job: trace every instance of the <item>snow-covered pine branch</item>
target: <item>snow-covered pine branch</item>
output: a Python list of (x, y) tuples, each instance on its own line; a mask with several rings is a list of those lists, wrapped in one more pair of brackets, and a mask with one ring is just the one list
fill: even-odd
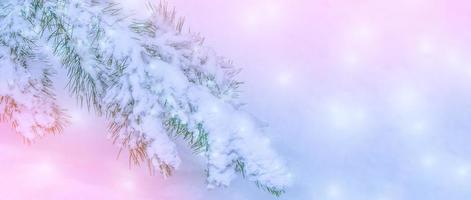
[(282, 162), (271, 148), (269, 139), (263, 136), (262, 130), (253, 117), (240, 109), (237, 100), (239, 83), (234, 76), (240, 71), (229, 61), (219, 56), (203, 44), (203, 38), (198, 35), (182, 31), (183, 20), (176, 20), (174, 11), (169, 12), (165, 4), (158, 5), (148, 4), (150, 16), (143, 20), (134, 20), (116, 2), (105, 0), (4, 0), (0, 2), (0, 109), (2, 119), (9, 120), (26, 139), (32, 140), (39, 136), (60, 131), (66, 121), (63, 111), (55, 104), (49, 75), (61, 67), (67, 70), (70, 90), (80, 102), (106, 116), (110, 123), (111, 136), (115, 143), (130, 151), (130, 160), (135, 163), (148, 162), (151, 169), (158, 168), (163, 175), (167, 176), (180, 165), (180, 160), (174, 141), (176, 136), (185, 139), (196, 152), (205, 156), (207, 161), (207, 181), (209, 187), (228, 186), (238, 173), (275, 195), (280, 196), (290, 182), (290, 176)]
[(0, 121), (9, 121), (17, 133), (21, 134), (28, 144), (36, 138), (41, 137), (49, 133), (59, 133), (67, 122), (66, 117), (63, 111), (55, 102), (55, 98), (50, 77), (55, 71), (43, 57), (47, 55), (38, 51), (38, 36), (32, 32), (27, 30), (29, 26), (25, 21), (16, 21), (18, 17), (9, 13), (21, 13), (21, 7), (10, 4), (3, 4), (3, 1), (0, 5), (0, 28), (2, 31), (0, 33)]

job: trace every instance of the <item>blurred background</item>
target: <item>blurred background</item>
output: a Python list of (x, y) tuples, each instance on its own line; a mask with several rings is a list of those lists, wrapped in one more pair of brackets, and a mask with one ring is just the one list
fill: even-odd
[[(471, 200), (471, 81), (471, 2), (463, 0), (267, 0), (168, 0), (170, 6), (175, 6), (179, 14), (186, 17), (187, 26), (205, 36), (207, 44), (223, 55), (234, 60), (236, 64), (244, 69), (240, 76), (244, 83), (242, 101), (247, 103), (246, 109), (270, 125), (266, 130), (277, 150), (287, 163), (295, 178), (295, 183), (280, 200), (412, 200), (423, 199), (446, 200)], [(107, 139), (105, 122), (93, 114), (79, 108), (62, 85), (57, 85), (61, 92), (59, 99), (72, 117), (72, 123), (63, 134), (44, 138), (31, 145), (22, 144), (21, 139), (5, 124), (0, 124), (0, 199), (94, 199), (127, 200), (133, 199), (198, 200), (264, 200), (275, 199), (271, 195), (258, 189), (252, 183), (239, 179), (229, 188), (208, 191), (204, 183), (204, 165), (201, 158), (193, 155), (184, 145), (180, 145), (183, 163), (181, 169), (173, 176), (165, 180), (159, 176), (149, 176), (146, 167), (129, 167), (126, 153), (117, 159), (118, 149)], [(141, 14), (144, 7), (142, 1), (121, 0), (126, 8)]]

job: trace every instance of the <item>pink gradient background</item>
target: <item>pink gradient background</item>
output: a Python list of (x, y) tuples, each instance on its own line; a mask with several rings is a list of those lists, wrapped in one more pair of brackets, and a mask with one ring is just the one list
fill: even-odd
[[(471, 2), (462, 0), (243, 0), (168, 0), (186, 20), (191, 30), (205, 35), (208, 44), (221, 54), (231, 58), (244, 69), (240, 78), (246, 82), (242, 99), (249, 104), (246, 108), (272, 125), (268, 129), (277, 148), (297, 177), (296, 183), (282, 199), (330, 199), (334, 200), (347, 199), (471, 199), (471, 166), (471, 150), (465, 141), (471, 141), (469, 134), (471, 117), (471, 37)], [(6, 124), (0, 125), (0, 199), (150, 199), (183, 200), (233, 199), (242, 200), (273, 198), (243, 180), (236, 180), (231, 188), (207, 191), (204, 184), (202, 158), (194, 157), (182, 144), (183, 168), (166, 181), (159, 176), (149, 176), (145, 167), (128, 167), (127, 154), (116, 160), (117, 150), (106, 137), (105, 121), (80, 110), (64, 90), (59, 97), (63, 106), (69, 108), (73, 122), (62, 135), (43, 138), (30, 146), (24, 145)], [(143, 5), (137, 1), (122, 1), (128, 9), (141, 10)]]

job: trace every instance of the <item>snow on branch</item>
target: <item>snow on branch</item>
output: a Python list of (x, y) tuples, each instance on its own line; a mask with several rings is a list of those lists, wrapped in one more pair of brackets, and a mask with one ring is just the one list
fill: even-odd
[[(165, 176), (169, 176), (181, 163), (175, 143), (175, 137), (183, 138), (196, 153), (204, 156), (207, 161), (207, 177), (208, 187), (228, 186), (238, 173), (278, 197), (292, 181), (290, 175), (281, 160), (272, 149), (270, 142), (255, 118), (242, 110), (237, 99), (241, 83), (235, 79), (240, 70), (230, 61), (218, 55), (204, 44), (204, 40), (200, 35), (183, 31), (184, 18), (177, 19), (174, 10), (170, 11), (165, 3), (147, 5), (150, 15), (145, 19), (135, 19), (115, 2), (106, 0), (99, 1), (93, 0), (7, 0), (0, 3), (0, 22), (3, 27), (0, 31), (0, 47), (2, 51), (0, 70), (7, 72), (0, 74), (0, 104), (4, 106), (3, 113), (19, 127), (27, 127), (31, 129), (58, 130), (62, 129), (63, 114), (54, 102), (54, 97), (50, 90), (50, 81), (46, 72), (54, 67), (64, 67), (67, 71), (70, 90), (83, 104), (108, 117), (112, 141), (130, 152), (130, 163), (148, 162), (151, 171), (158, 169)], [(30, 77), (37, 64), (34, 55), (44, 54), (41, 61), (53, 67), (44, 67), (42, 81), (23, 77)], [(29, 131), (22, 128), (18, 131), (32, 139), (41, 132), (28, 136)], [(23, 113), (23, 118), (16, 117), (13, 113)], [(35, 110), (39, 104), (44, 105), (40, 111)], [(25, 36), (19, 41), (15, 34)], [(1, 76), (4, 74), (9, 74), (10, 79)], [(12, 87), (12, 82), (18, 86)]]

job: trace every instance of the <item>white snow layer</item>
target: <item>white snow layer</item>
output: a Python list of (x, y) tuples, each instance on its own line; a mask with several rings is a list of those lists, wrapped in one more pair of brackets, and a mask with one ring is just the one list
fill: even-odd
[[(283, 163), (270, 146), (270, 140), (264, 136), (261, 128), (251, 116), (238, 108), (236, 97), (238, 92), (234, 76), (238, 71), (231, 62), (219, 56), (209, 48), (203, 45), (203, 38), (191, 33), (181, 33), (176, 26), (172, 13), (158, 7), (149, 10), (151, 16), (137, 23), (125, 13), (120, 13), (119, 6), (113, 5), (111, 1), (88, 1), (70, 0), (63, 5), (49, 1), (40, 9), (54, 11), (64, 23), (72, 24), (70, 34), (66, 33), (48, 41), (44, 38), (38, 38), (37, 45), (42, 45), (40, 49), (49, 49), (66, 36), (70, 39), (68, 44), (75, 50), (75, 54), (80, 60), (79, 66), (64, 63), (64, 55), (56, 54), (56, 58), (50, 57), (48, 62), (53, 64), (60, 60), (65, 67), (83, 71), (96, 86), (99, 107), (110, 113), (110, 122), (120, 128), (115, 129), (115, 136), (119, 144), (131, 150), (140, 148), (144, 144), (146, 155), (158, 169), (165, 165), (176, 170), (181, 162), (172, 137), (165, 123), (170, 119), (176, 119), (187, 128), (194, 138), (202, 136), (198, 126), (202, 125), (208, 137), (207, 150), (203, 152), (207, 159), (208, 175), (207, 180), (210, 187), (227, 186), (236, 175), (236, 163), (242, 161), (244, 176), (268, 188), (284, 189), (289, 184), (291, 178)], [(20, 110), (15, 113), (14, 118), (18, 124), (17, 131), (30, 140), (43, 134), (33, 130), (39, 127), (45, 128), (55, 125), (57, 118), (50, 109), (53, 99), (37, 98), (34, 94), (34, 87), (28, 84), (34, 81), (28, 71), (34, 66), (28, 65), (23, 68), (17, 63), (12, 62), (7, 47), (1, 46), (2, 56), (0, 67), (0, 96), (8, 96), (15, 100)], [(12, 27), (5, 27), (8, 18), (0, 18), (2, 28), (1, 33), (30, 31), (37, 34), (41, 27), (33, 26), (27, 23), (21, 12), (9, 12), (7, 17), (15, 19)], [(27, 8), (33, 0), (23, 1), (11, 1), (0, 3), (27, 12), (32, 12)], [(44, 13), (39, 12), (36, 20), (40, 19)], [(43, 35), (51, 34), (51, 30), (46, 30)], [(123, 67), (117, 71), (117, 66)]]

